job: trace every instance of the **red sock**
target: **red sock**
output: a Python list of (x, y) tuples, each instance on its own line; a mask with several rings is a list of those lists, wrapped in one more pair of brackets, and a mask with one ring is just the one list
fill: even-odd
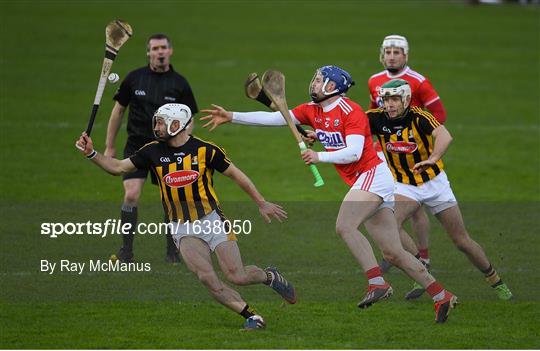
[(372, 268), (365, 272), (366, 275), (368, 279), (376, 278), (377, 277), (382, 276), (382, 272), (379, 267), (380, 266), (375, 266), (377, 267)]
[(428, 250), (427, 248), (423, 249), (419, 249), (419, 252), (420, 258), (427, 260), (425, 259), (429, 259), (429, 255)]
[(432, 298), (441, 293), (444, 289), (442, 285), (436, 281), (432, 283), (426, 288), (426, 290)]
[(378, 265), (377, 267), (372, 268), (365, 272), (366, 276), (367, 276), (368, 282), (371, 285), (383, 285), (385, 282), (383, 276), (382, 278), (382, 273)]

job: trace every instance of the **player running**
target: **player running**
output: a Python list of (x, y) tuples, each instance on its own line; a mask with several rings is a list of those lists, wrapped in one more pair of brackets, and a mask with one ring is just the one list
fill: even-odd
[[(364, 224), (388, 261), (405, 271), (408, 275), (427, 289), (435, 303), (435, 320), (440, 323), (445, 322), (449, 312), (457, 302), (457, 298), (433, 278), (421, 263), (401, 247), (396, 221), (393, 214), (394, 188), (392, 176), (387, 166), (377, 156), (370, 140), (371, 136), (367, 117), (360, 106), (347, 98), (345, 94), (354, 83), (349, 73), (336, 66), (324, 66), (317, 70), (310, 84), (311, 102), (300, 105), (292, 110), (291, 114), (296, 124), (305, 124), (315, 128), (317, 136), (325, 148), (326, 152), (303, 151), (302, 158), (308, 164), (322, 162), (333, 163), (341, 177), (351, 188), (343, 200), (336, 223), (336, 232), (344, 241), (364, 271), (368, 281), (368, 291), (359, 303), (357, 307), (365, 308), (391, 295), (393, 290), (383, 277), (369, 241), (358, 231), (359, 225)], [(250, 112), (246, 113), (230, 112), (214, 104), (214, 109), (201, 110), (209, 115), (200, 118), (209, 122), (204, 125), (212, 130), (222, 124), (230, 122), (242, 124), (276, 126), (287, 124), (279, 112)]]
[[(258, 206), (260, 214), (269, 223), (272, 216), (280, 221), (288, 217), (286, 212), (278, 205), (266, 201), (249, 178), (229, 160), (224, 151), (220, 147), (191, 135), (193, 128), (192, 115), (189, 107), (182, 104), (165, 104), (156, 111), (153, 118), (154, 132), (158, 140), (145, 145), (132, 156), (122, 160), (104, 156), (93, 149), (93, 143), (90, 137), (84, 132), (76, 144), (88, 159), (112, 175), (122, 175), (141, 169), (152, 170), (158, 181), (164, 210), (172, 225), (172, 235), (186, 265), (208, 289), (210, 293), (217, 301), (245, 318), (244, 328), (248, 330), (264, 328), (266, 322), (242, 298), (238, 293), (220, 280), (212, 264), (211, 252), (215, 253), (222, 271), (228, 281), (237, 285), (248, 285), (262, 283), (270, 286), (292, 305), (297, 301), (294, 287), (273, 267), (269, 267), (264, 270), (252, 265), (248, 266), (243, 265), (235, 235), (228, 226), (213, 187), (213, 174), (215, 169), (233, 180), (241, 189), (247, 193)], [(193, 223), (196, 219), (204, 230), (197, 230)]]
[(487, 281), (496, 291), (499, 298), (507, 301), (512, 298), (512, 293), (493, 268), (480, 245), (471, 238), (465, 228), (459, 207), (443, 168), (442, 157), (450, 145), (452, 138), (448, 130), (435, 119), (433, 115), (416, 106), (410, 107), (411, 99), (411, 89), (407, 81), (400, 79), (394, 79), (382, 85), (379, 92), (384, 107), (367, 111), (372, 133), (377, 136), (396, 183), (396, 216), (402, 239), (409, 237), (402, 225), (420, 206), (425, 205), (440, 222), (454, 243), (485, 276)]
[[(384, 38), (381, 46), (379, 59), (385, 70), (371, 76), (368, 81), (368, 86), (370, 94), (370, 109), (383, 107), (381, 99), (378, 94), (381, 86), (390, 80), (398, 78), (406, 80), (411, 88), (412, 95), (411, 106), (417, 106), (428, 109), (442, 125), (446, 119), (446, 111), (438, 94), (429, 80), (424, 76), (408, 67), (409, 47), (407, 39), (400, 35), (389, 35)], [(413, 230), (417, 238), (417, 245), (409, 237), (403, 244), (407, 250), (414, 254), (429, 270), (430, 262), (428, 247), (430, 223), (425, 211), (421, 207), (410, 217)], [(406, 300), (418, 298), (426, 291), (415, 282), (413, 288), (405, 296)], [(383, 259), (381, 263), (381, 269), (385, 272), (392, 266)], [(376, 142), (375, 146), (380, 158), (385, 159), (380, 144)]]

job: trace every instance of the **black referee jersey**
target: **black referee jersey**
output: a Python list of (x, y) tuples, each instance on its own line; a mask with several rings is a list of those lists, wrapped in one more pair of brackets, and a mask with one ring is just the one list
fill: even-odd
[(214, 169), (222, 173), (230, 166), (231, 162), (227, 157), (224, 150), (210, 142), (192, 136), (185, 144), (179, 147), (172, 147), (165, 142), (155, 141), (145, 145), (129, 158), (138, 169), (150, 169), (156, 176), (160, 190), (161, 198), (164, 210), (170, 221), (184, 222), (197, 220), (215, 210), (224, 219), (213, 184), (213, 177)]
[(181, 75), (175, 71), (171, 65), (167, 72), (160, 73), (152, 71), (149, 66), (142, 67), (130, 72), (123, 81), (118, 90), (113, 98), (123, 106), (129, 106), (129, 111), (127, 127), (128, 137), (132, 137), (144, 139), (154, 139), (152, 121), (152, 117), (155, 111), (161, 106), (167, 103), (181, 103), (189, 106), (193, 114), (198, 113), (198, 108), (191, 88), (187, 80)]

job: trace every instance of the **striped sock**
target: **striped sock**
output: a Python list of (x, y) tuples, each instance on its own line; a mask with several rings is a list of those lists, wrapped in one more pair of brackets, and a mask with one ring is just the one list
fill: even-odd
[(384, 278), (382, 277), (382, 273), (379, 267), (377, 266), (373, 268), (372, 268), (365, 272), (366, 275), (368, 280), (368, 284), (371, 285), (383, 285), (385, 282)]
[(436, 281), (432, 283), (426, 288), (426, 290), (435, 302), (442, 300), (445, 296), (445, 291), (442, 285)]
[(256, 311), (253, 309), (247, 304), (246, 304), (242, 311), (239, 314), (245, 318), (247, 319), (256, 314)]
[(419, 249), (419, 254), (421, 259), (425, 260), (429, 260), (429, 256), (428, 249), (426, 248), (422, 249)]
[(482, 270), (482, 273), (484, 273), (485, 278), (487, 282), (492, 286), (490, 287), (495, 287), (499, 285), (503, 284), (502, 280), (499, 276), (494, 268), (493, 268), (491, 264), (490, 264), (488, 268), (486, 270)]

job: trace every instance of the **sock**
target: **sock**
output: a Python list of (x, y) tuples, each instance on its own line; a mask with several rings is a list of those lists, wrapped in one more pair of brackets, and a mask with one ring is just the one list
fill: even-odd
[(245, 318), (247, 319), (256, 314), (256, 311), (253, 309), (247, 304), (246, 304), (242, 311), (239, 314)]
[(429, 256), (428, 249), (426, 248), (422, 249), (419, 249), (419, 254), (421, 259), (426, 261), (429, 262)]
[(122, 225), (126, 223), (131, 223), (131, 231), (127, 234), (122, 235), (123, 242), (123, 246), (126, 251), (131, 252), (133, 251), (133, 244), (134, 236), (137, 224), (137, 206), (131, 207), (123, 203), (121, 211), (121, 217)]
[(482, 270), (482, 273), (484, 273), (485, 278), (488, 283), (494, 288), (499, 285), (503, 284), (502, 280), (499, 276), (496, 271), (492, 266), (491, 263), (488, 268), (486, 270)]
[(371, 285), (383, 285), (385, 282), (384, 278), (382, 277), (382, 273), (379, 267), (377, 266), (373, 268), (372, 268), (365, 272), (366, 275), (368, 280), (368, 284)]
[(442, 285), (436, 281), (432, 283), (426, 288), (426, 290), (435, 302), (442, 300), (445, 296), (445, 291)]
[(429, 258), (427, 259), (423, 258), (421, 252), (420, 254), (421, 249), (420, 252), (413, 256), (420, 261), (426, 268), (429, 272), (429, 266), (430, 262)]
[[(177, 250), (178, 251), (171, 234), (169, 231), (168, 227), (167, 229), (166, 238), (166, 251), (167, 255), (172, 255), (177, 254)], [(168, 223), (170, 222), (168, 216), (166, 215), (165, 214), (164, 223)]]

